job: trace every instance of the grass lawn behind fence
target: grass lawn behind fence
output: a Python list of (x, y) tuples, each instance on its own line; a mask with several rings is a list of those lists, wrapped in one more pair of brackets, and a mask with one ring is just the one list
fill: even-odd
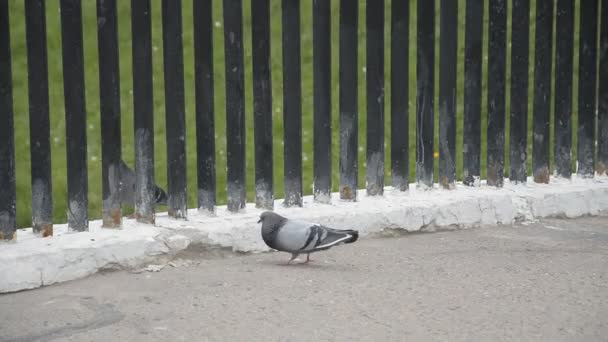
[[(16, 139), (17, 203), (18, 226), (31, 226), (31, 202), (27, 67), (24, 5), (22, 1), (10, 1), (11, 38)], [(65, 133), (59, 4), (59, 0), (46, 0), (48, 52), (54, 218), (55, 222), (66, 222), (67, 198)], [(101, 145), (96, 17), (95, 0), (83, 1), (88, 142), (89, 210), (90, 218), (101, 218)], [(312, 194), (313, 94), (312, 0), (301, 0), (302, 97), (303, 113), (303, 173), (305, 194)], [(216, 145), (217, 197), (220, 205), (226, 202), (226, 155), (224, 62), (222, 0), (213, 0)], [(274, 142), (274, 182), (276, 199), (283, 197), (283, 136), (281, 14), (281, 0), (271, 0), (271, 41)], [(164, 102), (163, 57), (161, 14), (161, 0), (152, 0), (153, 55), (154, 75), (155, 175), (158, 184), (166, 188), (165, 109)], [(134, 166), (133, 131), (133, 100), (132, 96), (130, 2), (118, 0), (123, 158), (129, 165)], [(184, 53), (189, 207), (196, 207), (196, 159), (192, 0), (183, 0)], [(254, 201), (253, 94), (252, 85), (250, 1), (243, 1), (245, 63), (247, 144), (247, 176), (248, 202)], [(359, 9), (358, 87), (359, 105), (359, 188), (365, 188), (366, 112), (365, 81), (365, 2), (360, 0)], [(339, 114), (339, 82), (338, 63), (339, 1), (333, 0), (331, 21), (332, 57), (333, 191), (338, 190)], [(415, 179), (415, 172), (416, 4), (413, 0), (410, 11), (409, 102), (410, 182)], [(464, 71), (464, 35), (465, 1), (459, 0), (459, 12), (457, 106), (457, 179), (462, 177), (462, 130)], [(385, 154), (386, 184), (390, 186), (390, 0), (385, 0), (385, 64), (386, 76), (385, 89), (386, 149)], [(485, 176), (487, 42), (487, 30), (484, 35), (482, 97), (482, 177)], [(435, 146), (437, 151), (439, 70), (439, 0), (437, 4), (436, 28), (435, 107)], [(531, 120), (533, 81), (535, 0), (531, 2), (529, 129), (532, 128)], [(573, 108), (577, 108), (578, 29), (575, 33), (574, 80)], [(509, 117), (507, 113), (506, 154), (505, 170), (508, 174)], [(507, 44), (507, 81), (510, 80), (510, 44)], [(488, 27), (487, 4), (486, 0), (484, 23), (484, 30)], [(575, 25), (578, 25), (579, 2), (576, 1)], [(507, 23), (507, 43), (510, 39), (511, 18)], [(509, 114), (509, 87), (506, 88), (507, 112)], [(531, 134), (530, 129), (528, 133), (529, 156), (531, 156)], [(576, 109), (572, 128), (576, 129)], [(435, 178), (438, 172), (435, 162)]]

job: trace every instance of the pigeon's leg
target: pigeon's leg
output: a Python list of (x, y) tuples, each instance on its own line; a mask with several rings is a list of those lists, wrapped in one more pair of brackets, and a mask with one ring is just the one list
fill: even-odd
[(310, 253), (307, 254), (307, 258), (305, 262), (306, 263), (310, 263), (308, 262), (314, 261), (310, 259)]
[(287, 262), (287, 266), (288, 265), (295, 259), (299, 256), (299, 254), (293, 253), (292, 254), (292, 258)]

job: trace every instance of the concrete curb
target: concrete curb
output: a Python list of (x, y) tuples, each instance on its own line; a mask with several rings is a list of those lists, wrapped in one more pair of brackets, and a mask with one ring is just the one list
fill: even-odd
[[(262, 211), (249, 204), (240, 214), (229, 213), (223, 205), (212, 215), (190, 209), (187, 221), (170, 219), (165, 213), (157, 215), (156, 228), (125, 220), (123, 230), (101, 229), (101, 221), (91, 221), (89, 233), (68, 233), (66, 225), (55, 225), (55, 237), (43, 239), (34, 237), (29, 229), (19, 231), (17, 242), (0, 245), (0, 293), (29, 289), (84, 277), (104, 269), (134, 269), (153, 262), (163, 264), (192, 243), (227, 247), (240, 252), (262, 252), (268, 250), (261, 239), (257, 219)], [(578, 179), (569, 180), (554, 179), (550, 185), (533, 183), (530, 179), (527, 185), (514, 185), (507, 181), (503, 189), (486, 187), (471, 188), (458, 184), (455, 190), (418, 190), (413, 184), (405, 194), (386, 187), (383, 197), (369, 197), (359, 190), (357, 203), (340, 201), (337, 193), (332, 195), (332, 204), (314, 204), (311, 196), (305, 196), (303, 208), (284, 208), (280, 199), (275, 202), (276, 211), (291, 218), (317, 222), (341, 229), (358, 229), (362, 236), (386, 232), (432, 231), (438, 229), (459, 229), (485, 225), (508, 224), (520, 221), (556, 216), (569, 218), (608, 213), (608, 178)]]

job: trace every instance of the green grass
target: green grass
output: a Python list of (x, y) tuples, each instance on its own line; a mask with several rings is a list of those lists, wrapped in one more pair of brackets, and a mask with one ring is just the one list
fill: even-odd
[[(16, 138), (17, 204), (18, 225), (22, 227), (31, 225), (29, 136), (27, 66), (23, 1), (10, 1), (11, 37)], [(52, 171), (55, 222), (66, 222), (66, 161), (59, 0), (47, 0), (46, 4), (51, 125)], [(101, 214), (101, 151), (97, 42), (95, 0), (84, 0), (83, 5), (85, 52), (85, 70), (88, 130), (89, 184), (89, 214), (91, 218), (99, 218)], [(312, 0), (301, 0), (302, 97), (303, 113), (303, 175), (305, 195), (312, 193), (312, 123), (313, 119), (312, 36)], [(213, 0), (214, 36), (214, 63), (217, 177), (218, 203), (226, 203), (226, 156), (222, 0)], [(283, 197), (282, 97), (281, 0), (271, 0), (271, 50), (273, 106), (275, 197)], [(161, 5), (160, 0), (152, 0), (154, 87), (155, 151), (155, 174), (157, 183), (164, 187), (167, 183), (166, 174), (165, 123)], [(129, 165), (133, 165), (133, 111), (131, 61), (130, 1), (118, 1), (123, 157)], [(189, 207), (196, 207), (196, 162), (192, 0), (183, 0), (183, 9), (188, 171)], [(250, 1), (243, 1), (243, 7), (245, 60), (247, 144), (247, 177), (248, 201), (254, 200), (253, 97), (252, 86)], [(360, 131), (359, 168), (359, 183), (362, 188), (365, 183), (366, 109), (365, 86), (365, 2), (361, 0), (359, 6), (359, 127)], [(339, 1), (332, 0), (332, 71), (333, 171), (333, 191), (338, 188), (338, 91), (338, 55)], [(412, 1), (410, 12), (409, 108), (410, 180), (415, 178), (415, 127), (416, 3)], [(462, 127), (464, 72), (464, 37), (465, 1), (459, 0), (459, 11), (457, 110), (457, 174), (460, 180), (462, 173)], [(385, 56), (386, 86), (385, 90), (386, 146), (386, 184), (390, 184), (390, 8), (391, 0), (386, 0), (385, 21)], [(535, 0), (531, 0), (530, 104), (533, 90), (534, 26)], [(438, 97), (439, 67), (439, 1), (437, 1), (435, 91)], [(482, 170), (485, 169), (485, 148), (486, 100), (482, 104)], [(483, 96), (486, 97), (487, 37), (485, 33), (483, 72)], [(575, 76), (578, 68), (578, 34), (575, 32)], [(509, 82), (510, 58), (507, 58), (507, 79)], [(435, 101), (435, 116), (438, 121), (438, 101)], [(484, 22), (487, 31), (487, 1)], [(510, 38), (510, 17), (507, 24)], [(575, 94), (577, 94), (577, 82), (575, 77)], [(508, 118), (507, 114), (507, 142), (508, 147)], [(507, 86), (507, 113), (509, 106)], [(576, 109), (577, 96), (573, 98)], [(578, 24), (578, 0), (576, 16)]]

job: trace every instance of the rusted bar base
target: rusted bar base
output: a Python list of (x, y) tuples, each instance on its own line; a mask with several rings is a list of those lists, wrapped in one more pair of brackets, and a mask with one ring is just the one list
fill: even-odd
[(5, 242), (16, 241), (17, 235), (17, 233), (16, 232), (12, 232), (4, 233), (0, 231), (0, 242)]
[(104, 228), (119, 229), (121, 228), (122, 218), (122, 210), (120, 206), (119, 207), (110, 209), (106, 215), (105, 211), (103, 215), (102, 227)]
[(51, 223), (34, 223), (33, 227), (33, 231), (36, 236), (42, 237), (44, 238), (53, 236), (53, 224)]

